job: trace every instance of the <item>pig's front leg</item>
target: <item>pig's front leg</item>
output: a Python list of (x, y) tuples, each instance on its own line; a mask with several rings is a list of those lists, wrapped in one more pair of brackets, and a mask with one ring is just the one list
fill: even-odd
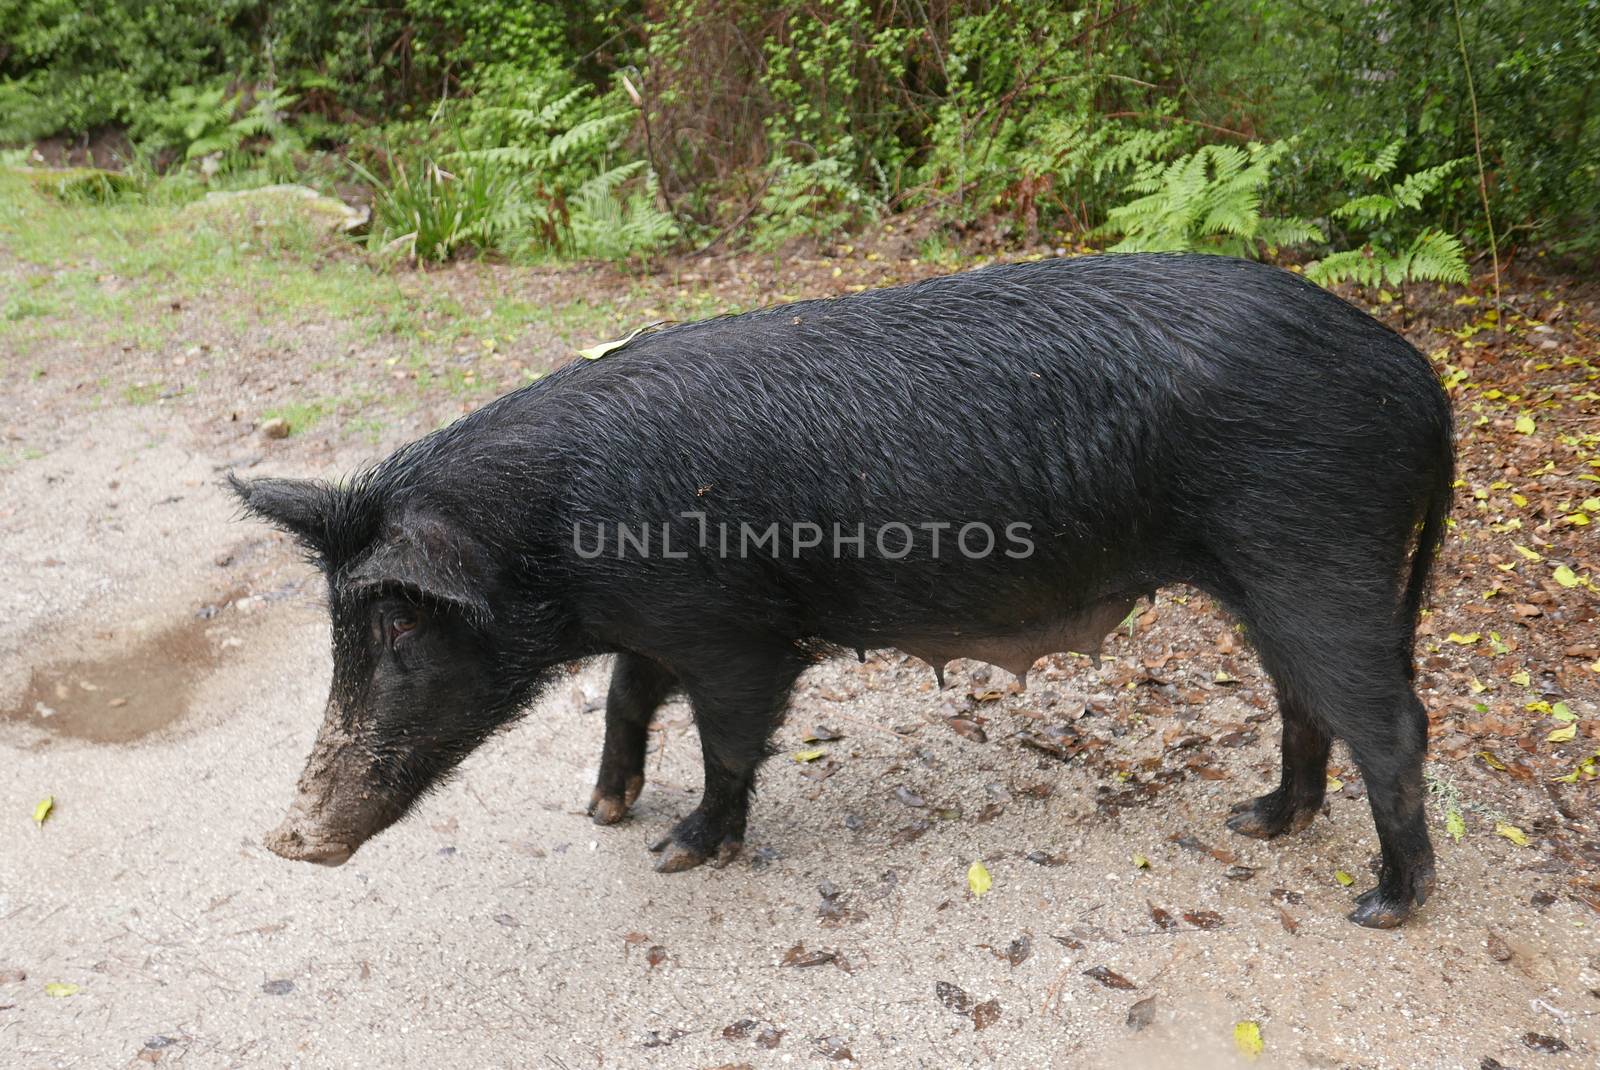
[(596, 824), (609, 825), (621, 821), (643, 788), (646, 744), (649, 726), (656, 710), (676, 685), (676, 679), (671, 672), (654, 660), (637, 654), (625, 652), (617, 655), (607, 695), (605, 737), (598, 778), (587, 809)]
[(675, 826), (671, 834), (651, 847), (662, 855), (655, 867), (660, 872), (679, 872), (709, 861), (718, 868), (735, 859), (743, 846), (750, 797), (757, 767), (767, 754), (768, 740), (787, 701), (794, 680), (809, 662), (791, 646), (756, 658), (744, 650), (726, 659), (719, 677), (710, 681), (688, 674), (684, 675), (702, 745), (705, 785), (701, 804)]

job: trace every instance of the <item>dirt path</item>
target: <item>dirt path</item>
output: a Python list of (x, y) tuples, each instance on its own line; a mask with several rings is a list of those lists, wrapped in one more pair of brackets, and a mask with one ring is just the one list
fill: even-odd
[[(1585, 900), (1600, 864), (1593, 810), (1563, 816), (1538, 778), (1514, 779), (1466, 759), (1432, 763), (1440, 895), (1404, 930), (1374, 933), (1344, 921), (1353, 893), (1370, 884), (1376, 843), (1359, 780), (1342, 753), (1328, 815), (1307, 832), (1267, 845), (1225, 831), (1226, 808), (1276, 777), (1276, 716), (1252, 660), (1224, 619), (1197, 597), (1166, 592), (1096, 669), (1083, 659), (1053, 658), (1020, 694), (1001, 671), (963, 662), (940, 693), (923, 667), (889, 653), (808, 673), (758, 795), (746, 858), (726, 870), (658, 876), (644, 847), (695, 802), (698, 750), (685, 706), (671, 705), (652, 741), (651, 782), (629, 823), (599, 830), (580, 813), (600, 750), (603, 665), (574, 673), (518, 726), (474, 755), (456, 780), (337, 871), (282, 862), (260, 845), (286, 802), (319, 717), (330, 665), (318, 584), (282, 538), (237, 522), (216, 481), (222, 467), (331, 476), (434, 425), (473, 399), (441, 388), (372, 427), (341, 414), (278, 442), (252, 429), (275, 380), (322, 374), (333, 391), (360, 373), (380, 385), (402, 352), (378, 342), (353, 358), (335, 326), (257, 318), (218, 331), (200, 356), (215, 372), (166, 399), (118, 392), (119, 382), (166, 378), (230, 295), (182, 300), (194, 326), (133, 353), (95, 342), (97, 326), (6, 354), (6, 435), (31, 453), (0, 470), (0, 839), (0, 1049), (16, 1067), (445, 1065), (762, 1067), (850, 1059), (865, 1066), (1227, 1066), (1236, 1063), (1235, 1023), (1258, 1023), (1267, 1067), (1593, 1067), (1600, 1058), (1600, 913)], [(529, 363), (556, 356), (555, 330), (530, 326)], [(981, 899), (968, 893), (967, 870), (982, 859), (994, 882)], [(1584, 722), (1599, 715), (1592, 686), (1568, 699)], [(1446, 833), (1447, 807), (1467, 817), (1459, 843)], [(28, 818), (45, 795), (55, 807), (41, 828)], [(503, 271), (448, 285), (500, 287)], [(1526, 848), (1493, 831), (1503, 822), (1530, 838)], [(120, 375), (92, 398), (75, 384)]]

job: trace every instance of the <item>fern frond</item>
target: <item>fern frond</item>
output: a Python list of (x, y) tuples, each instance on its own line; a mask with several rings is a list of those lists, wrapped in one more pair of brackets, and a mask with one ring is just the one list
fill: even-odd
[(1334, 209), (1331, 214), (1337, 218), (1354, 220), (1360, 227), (1386, 222), (1398, 208), (1396, 201), (1387, 195), (1376, 193), (1371, 193), (1354, 198)]
[(1404, 144), (1404, 138), (1396, 138), (1387, 145), (1370, 161), (1365, 161), (1352, 153), (1341, 156), (1341, 166), (1347, 177), (1361, 177), (1371, 180), (1377, 180), (1391, 172), (1397, 164), (1400, 151)]
[(1412, 279), (1465, 284), (1471, 279), (1462, 244), (1458, 237), (1430, 227), (1416, 237), (1407, 251), (1408, 267), (1407, 277)]
[(1413, 209), (1420, 208), (1423, 198), (1437, 190), (1444, 180), (1455, 169), (1466, 162), (1466, 157), (1460, 157), (1436, 166), (1412, 173), (1392, 188), (1392, 196), (1395, 202), (1405, 207)]

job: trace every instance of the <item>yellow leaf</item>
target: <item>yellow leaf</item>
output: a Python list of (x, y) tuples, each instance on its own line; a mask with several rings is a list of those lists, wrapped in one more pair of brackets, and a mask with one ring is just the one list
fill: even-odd
[(1466, 829), (1463, 817), (1458, 809), (1451, 807), (1446, 814), (1446, 830), (1453, 840), (1459, 843), (1465, 834)]
[(1471, 645), (1477, 643), (1481, 637), (1479, 633), (1469, 633), (1464, 635), (1459, 633), (1451, 632), (1447, 638), (1448, 642), (1455, 643), (1461, 645)]
[(814, 761), (822, 757), (827, 753), (825, 749), (817, 748), (796, 752), (791, 756), (796, 762), (806, 763)]
[(1498, 771), (1506, 771), (1507, 767), (1493, 752), (1487, 750), (1479, 751), (1477, 756), (1489, 767)]
[(1219, 670), (1214, 674), (1214, 682), (1221, 684), (1225, 684), (1238, 683), (1237, 679), (1226, 672), (1227, 671)]
[(1234, 1043), (1239, 1052), (1251, 1060), (1260, 1056), (1264, 1049), (1264, 1045), (1259, 1024), (1254, 1021), (1242, 1021), (1237, 1023), (1234, 1028)]
[(1510, 681), (1520, 686), (1526, 687), (1530, 685), (1530, 674), (1524, 670), (1511, 674)]
[(1590, 519), (1587, 514), (1581, 512), (1577, 512), (1564, 517), (1565, 521), (1570, 524), (1576, 526), (1586, 526), (1590, 524)]
[(1567, 588), (1576, 587), (1579, 583), (1577, 576), (1569, 566), (1563, 564), (1556, 567), (1553, 573), (1553, 577), (1560, 586)]
[(980, 859), (972, 862), (967, 871), (967, 883), (972, 894), (976, 897), (980, 897), (990, 890), (992, 883), (992, 878), (989, 872)]
[(1575, 723), (1569, 723), (1562, 727), (1549, 732), (1546, 737), (1546, 741), (1552, 743), (1558, 743), (1572, 741), (1576, 735), (1577, 727)]
[(1329, 774), (1326, 779), (1326, 790), (1330, 792), (1336, 792), (1342, 789), (1344, 782), (1338, 777)]
[(1529, 561), (1538, 562), (1543, 560), (1542, 555), (1531, 549), (1525, 546), (1513, 543), (1513, 549), (1520, 555)]
[(1513, 503), (1518, 507), (1527, 507), (1528, 500), (1523, 494), (1513, 492), (1510, 496)]
[(1592, 512), (1600, 512), (1600, 498), (1585, 498), (1581, 504), (1582, 509)]
[(661, 320), (641, 326), (620, 339), (597, 344), (578, 351), (578, 355), (586, 359), (593, 360), (601, 358), (607, 354), (624, 346), (642, 334), (655, 330), (669, 323), (670, 321)]
[(1143, 869), (1150, 869), (1150, 864), (1149, 859), (1142, 854), (1135, 853), (1132, 857), (1132, 861), (1136, 868)]
[(37, 825), (41, 827), (53, 808), (54, 803), (53, 796), (47, 796), (36, 804), (32, 816)]
[(1529, 841), (1526, 835), (1519, 827), (1503, 822), (1496, 822), (1495, 833), (1507, 839), (1520, 847), (1529, 847)]
[(1336, 870), (1334, 874), (1335, 880), (1341, 885), (1346, 887), (1351, 886), (1354, 882), (1354, 878), (1349, 874), (1342, 870)]
[(76, 984), (56, 982), (50, 982), (45, 985), (45, 991), (48, 996), (59, 998), (69, 997), (79, 992), (81, 987)]
[(1560, 721), (1567, 722), (1576, 721), (1576, 716), (1564, 701), (1558, 701), (1551, 707), (1551, 716)]
[(1525, 414), (1520, 415), (1516, 418), (1514, 428), (1517, 433), (1525, 435), (1533, 434), (1536, 430), (1536, 424), (1532, 417)]

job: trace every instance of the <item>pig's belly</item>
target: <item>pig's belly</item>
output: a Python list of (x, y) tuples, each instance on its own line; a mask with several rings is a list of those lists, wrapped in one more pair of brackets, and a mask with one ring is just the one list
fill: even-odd
[(1103, 640), (1130, 612), (1137, 599), (1118, 597), (1096, 603), (1083, 610), (1012, 630), (969, 632), (954, 629), (942, 634), (918, 634), (893, 637), (885, 643), (929, 663), (940, 673), (947, 662), (960, 658), (986, 662), (1011, 672), (1021, 679), (1038, 658), (1058, 652), (1073, 652), (1098, 656)]

